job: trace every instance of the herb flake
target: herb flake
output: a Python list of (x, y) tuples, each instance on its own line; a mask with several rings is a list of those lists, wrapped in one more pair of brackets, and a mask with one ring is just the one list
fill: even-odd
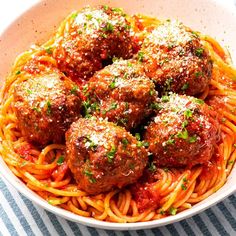
[(183, 129), (182, 131), (177, 134), (177, 137), (185, 140), (188, 138), (188, 133), (187, 129)]
[(195, 52), (196, 56), (200, 58), (201, 57), (202, 57), (204, 50), (203, 48), (199, 48), (195, 50)]
[(190, 109), (186, 109), (184, 113), (184, 116), (187, 118), (191, 118), (193, 114), (193, 113)]
[(144, 57), (144, 53), (142, 52), (138, 52), (138, 60), (139, 62), (143, 62)]
[(52, 108), (51, 102), (49, 101), (48, 100), (46, 104), (47, 106), (47, 115), (50, 115), (52, 112), (51, 108)]
[(182, 87), (181, 90), (184, 91), (188, 89), (189, 87), (189, 83), (185, 83)]
[(154, 163), (152, 161), (149, 165), (149, 166), (148, 170), (152, 172), (155, 172), (156, 168), (157, 169)]
[(60, 156), (57, 161), (57, 165), (62, 165), (64, 161), (64, 156)]
[(76, 85), (74, 85), (71, 90), (70, 93), (76, 95), (76, 90), (77, 92), (78, 86)]
[(169, 213), (172, 215), (176, 215), (177, 211), (177, 209), (173, 207), (172, 206), (169, 210)]
[(113, 158), (114, 158), (117, 151), (117, 149), (113, 144), (110, 150), (106, 155), (108, 159), (108, 162), (112, 162)]

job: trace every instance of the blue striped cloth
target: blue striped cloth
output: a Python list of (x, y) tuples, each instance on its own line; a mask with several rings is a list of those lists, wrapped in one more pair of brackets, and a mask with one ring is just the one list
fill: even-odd
[[(127, 231), (111, 231), (91, 228), (64, 219), (44, 210), (33, 203), (18, 192), (0, 177), (0, 235), (21, 236), (25, 235), (30, 236), (39, 236), (58, 235), (62, 236), (71, 235), (106, 236), (151, 236), (156, 235), (160, 236), (173, 235), (181, 236), (188, 235), (202, 235), (207, 236), (214, 235), (236, 235), (236, 193), (219, 203), (215, 206), (205, 211), (186, 220), (179, 221), (180, 222), (157, 228), (147, 230)], [(235, 4), (236, 6), (236, 0), (234, 0)]]
[(58, 235), (62, 236), (71, 235), (78, 235), (99, 236), (103, 235), (112, 236), (132, 236), (175, 235), (179, 236), (190, 235), (202, 235), (207, 236), (214, 235), (236, 235), (236, 194), (232, 195), (222, 202), (198, 215), (192, 217), (192, 218), (162, 227), (147, 230), (127, 231), (113, 231), (97, 229), (85, 226), (66, 220), (51, 213), (39, 207), (23, 196), (4, 180), (0, 178), (0, 235), (7, 236), (5, 235), (15, 236), (19, 235), (36, 236)]

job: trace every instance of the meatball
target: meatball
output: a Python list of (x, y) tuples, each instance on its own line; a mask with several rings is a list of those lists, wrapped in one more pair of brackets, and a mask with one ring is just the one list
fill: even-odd
[(76, 81), (80, 82), (81, 79), (86, 80), (94, 74), (94, 72), (100, 70), (104, 61), (111, 60), (113, 56), (126, 59), (132, 57), (135, 49), (135, 45), (130, 27), (130, 25), (126, 19), (124, 13), (119, 8), (110, 8), (106, 6), (100, 6), (102, 7), (92, 8), (88, 7), (79, 12), (72, 14), (67, 20), (67, 26), (63, 33), (63, 37), (60, 37), (56, 44), (57, 45), (54, 54), (58, 62), (60, 69), (65, 72)]
[(16, 85), (14, 92), (14, 109), (19, 122), (18, 123), (23, 136), (24, 136), (30, 141), (36, 144), (45, 145), (52, 142), (55, 143), (62, 143), (65, 139), (65, 131), (69, 128), (70, 124), (80, 117), (81, 105), (81, 95), (76, 85), (69, 79), (57, 71), (52, 71), (39, 74), (27, 80)]
[(90, 194), (98, 194), (104, 192), (109, 191), (115, 187), (122, 187), (135, 182), (141, 175), (147, 163), (147, 151), (132, 135), (121, 127), (117, 126), (113, 123), (99, 120), (94, 117), (89, 119), (82, 118), (72, 124), (70, 129), (66, 132), (66, 156), (68, 165), (80, 189), (84, 190)]
[(90, 79), (86, 90), (87, 100), (86, 104), (87, 112), (100, 117), (106, 118), (110, 121), (115, 123), (118, 125), (123, 126), (128, 130), (134, 128), (142, 122), (144, 118), (150, 115), (155, 105), (154, 105), (157, 97), (157, 93), (155, 90), (155, 85), (150, 79), (146, 77), (142, 70), (142, 67), (133, 60), (120, 60), (115, 62), (111, 65), (98, 72)]
[(163, 96), (159, 105), (159, 112), (148, 127), (144, 135), (144, 139), (149, 142), (149, 150), (153, 155), (154, 160), (158, 166), (179, 167), (188, 165), (189, 167), (207, 162), (212, 156), (214, 149), (219, 137), (219, 124), (215, 112), (208, 107), (204, 102), (205, 101), (196, 98), (184, 95), (171, 94), (170, 96)]
[(204, 91), (210, 82), (212, 70), (212, 63), (210, 57), (206, 48), (204, 48), (197, 33), (186, 27), (181, 23), (174, 21), (167, 21), (159, 26), (149, 35), (145, 39), (141, 49), (137, 56), (140, 62), (142, 61), (147, 75), (154, 81), (162, 94), (170, 91), (182, 94), (195, 95)]

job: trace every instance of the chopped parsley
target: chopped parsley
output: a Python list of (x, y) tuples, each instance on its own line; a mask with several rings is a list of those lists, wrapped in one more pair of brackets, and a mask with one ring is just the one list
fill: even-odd
[(161, 210), (159, 213), (162, 215), (166, 214), (165, 213), (165, 211)]
[(47, 115), (50, 115), (52, 112), (51, 108), (52, 108), (50, 100), (49, 102), (48, 100), (46, 104), (47, 106)]
[(116, 103), (112, 103), (109, 108), (109, 111), (115, 109), (116, 109), (118, 104)]
[(187, 186), (185, 184), (181, 184), (182, 191), (183, 190), (187, 190)]
[(15, 75), (19, 75), (21, 72), (19, 69), (15, 74)]
[(124, 26), (125, 31), (126, 30), (127, 30), (131, 29), (131, 25), (127, 24)]
[(179, 51), (179, 55), (182, 56), (183, 56), (185, 52), (184, 49), (182, 49)]
[(188, 89), (189, 87), (189, 83), (185, 83), (182, 87), (181, 90), (183, 90), (183, 91)]
[(183, 182), (187, 183), (189, 181), (185, 176), (183, 179)]
[(85, 174), (88, 178), (90, 183), (96, 183), (96, 180), (93, 176), (92, 172), (88, 170), (84, 170), (84, 176)]
[(128, 118), (121, 118), (117, 120), (117, 125), (120, 125), (125, 126), (127, 123), (128, 122)]
[(133, 67), (133, 65), (129, 60), (127, 63), (128, 68), (129, 67)]
[(171, 137), (166, 141), (166, 145), (173, 145), (175, 142), (175, 140)]
[(115, 79), (110, 83), (109, 87), (112, 89), (115, 89), (117, 85), (116, 84), (116, 79)]
[(166, 118), (162, 120), (162, 124), (163, 123), (167, 126), (169, 124), (169, 120), (170, 119)]
[(184, 113), (184, 115), (187, 119), (188, 118), (192, 117), (193, 113), (190, 109), (186, 109)]
[(169, 50), (171, 49), (176, 45), (173, 43), (168, 43), (168, 46), (167, 46)]
[(100, 111), (100, 104), (96, 102), (92, 103), (91, 104), (89, 100), (85, 101), (83, 101), (82, 104), (84, 108), (85, 116), (86, 118), (87, 116), (87, 118), (91, 116), (90, 113), (94, 111)]
[(125, 110), (127, 111), (129, 108), (129, 103), (127, 102), (125, 102)]
[(46, 53), (50, 54), (54, 53), (52, 51), (52, 47), (50, 46), (45, 48)]
[(137, 143), (137, 147), (149, 147), (149, 142), (145, 141), (138, 141)]
[(155, 102), (156, 103), (151, 103), (150, 105), (150, 109), (157, 110), (161, 110), (162, 108), (162, 106)]
[(91, 111), (99, 111), (100, 109), (100, 105), (96, 102), (95, 102), (90, 105)]
[(103, 110), (102, 113), (103, 115), (112, 110), (116, 109), (118, 105), (117, 103), (111, 103), (110, 107), (106, 110)]
[(167, 89), (167, 91), (171, 90), (171, 83), (173, 82), (173, 78), (171, 77), (166, 80), (164, 86), (166, 91)]
[(142, 144), (142, 146), (147, 147), (149, 147), (149, 142), (145, 141), (143, 141)]
[(112, 61), (113, 63), (119, 60), (120, 59), (114, 56), (112, 59)]
[(105, 34), (101, 34), (102, 38), (105, 38), (105, 40), (108, 36)]
[(135, 137), (139, 142), (141, 139), (141, 137), (139, 133), (135, 133)]
[(33, 107), (33, 110), (39, 113), (40, 113), (40, 109), (36, 107)]
[(121, 8), (112, 8), (112, 11), (115, 12), (123, 14), (123, 9)]
[(74, 85), (71, 90), (70, 93), (75, 95), (78, 88), (78, 86), (76, 85)]
[(85, 112), (85, 117), (88, 117), (91, 111), (90, 107), (91, 105), (89, 100), (85, 101), (83, 101), (82, 104), (84, 108)]
[(203, 48), (199, 48), (195, 50), (195, 53), (197, 57), (202, 57), (204, 50)]
[(72, 14), (71, 17), (73, 19), (75, 19), (78, 15), (78, 13), (76, 12)]
[(192, 135), (189, 139), (189, 143), (195, 143), (197, 140), (197, 136), (195, 134), (193, 137)]
[(87, 21), (88, 20), (92, 20), (93, 16), (90, 14), (86, 14)]
[(176, 215), (177, 211), (177, 209), (173, 207), (172, 206), (169, 210), (169, 213), (172, 215)]
[(150, 89), (149, 93), (151, 97), (152, 96), (153, 96), (155, 92), (155, 90), (154, 89)]
[(103, 29), (104, 31), (109, 32), (113, 32), (114, 30), (114, 26), (109, 22), (108, 21), (106, 25)]
[(113, 144), (112, 147), (109, 152), (108, 152), (106, 156), (107, 156), (108, 160), (108, 162), (112, 162), (113, 158), (114, 158), (117, 151), (117, 149)]
[(64, 161), (64, 156), (60, 156), (57, 161), (57, 165), (62, 165)]
[(198, 71), (194, 73), (195, 77), (198, 78), (204, 75), (203, 74), (201, 71)]
[(183, 129), (184, 128), (188, 125), (188, 121), (186, 119), (182, 124)]
[(109, 8), (109, 6), (108, 5), (104, 5), (103, 7), (106, 12)]
[(160, 67), (161, 66), (165, 63), (169, 62), (171, 60), (169, 58), (165, 58), (165, 59), (159, 62)]
[(169, 102), (169, 96), (162, 96), (161, 98), (162, 102)]
[(129, 143), (129, 141), (125, 138), (124, 137), (121, 141), (124, 147), (126, 148)]
[(27, 88), (27, 92), (29, 95), (33, 93), (32, 90), (28, 89)]
[(93, 151), (95, 151), (98, 145), (99, 144), (97, 144), (92, 140), (91, 140), (89, 136), (86, 136), (86, 140), (85, 144), (87, 144), (89, 148)]
[(138, 52), (138, 60), (139, 62), (143, 62), (144, 57), (144, 53), (142, 52)]
[(142, 141), (138, 141), (137, 143), (137, 147), (142, 147), (143, 146)]
[(192, 33), (193, 37), (198, 38), (199, 38), (199, 36), (198, 32), (194, 31), (192, 31)]
[(149, 166), (148, 170), (152, 172), (153, 172), (157, 169), (154, 163), (152, 161), (149, 165)]
[(182, 131), (177, 134), (177, 137), (185, 140), (188, 138), (188, 133), (187, 129), (183, 129)]
[(88, 85), (84, 85), (82, 89), (82, 91), (86, 96), (86, 94), (88, 90)]
[(200, 104), (204, 104), (204, 100), (196, 98), (195, 97), (193, 101), (196, 103), (202, 105)]

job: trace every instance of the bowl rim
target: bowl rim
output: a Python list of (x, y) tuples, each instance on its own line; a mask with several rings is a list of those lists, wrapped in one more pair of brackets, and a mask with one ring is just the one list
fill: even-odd
[[(215, 193), (212, 194), (213, 197), (208, 200), (200, 205), (195, 205), (191, 208), (177, 214), (173, 216), (169, 216), (164, 218), (151, 221), (144, 222), (126, 223), (118, 223), (101, 221), (91, 218), (80, 216), (61, 208), (51, 205), (31, 190), (17, 177), (13, 174), (7, 165), (1, 157), (0, 159), (0, 176), (21, 193), (26, 197), (44, 209), (59, 216), (74, 222), (79, 223), (83, 225), (101, 229), (116, 230), (121, 230), (119, 231), (128, 230), (151, 229), (151, 228), (158, 227), (177, 222), (190, 217), (199, 213), (216, 204), (224, 199), (236, 191), (236, 185), (230, 186), (223, 191), (214, 196)], [(38, 7), (43, 2), (41, 1), (32, 4), (28, 4), (31, 5), (21, 13), (11, 20), (9, 24), (4, 27), (0, 31), (0, 36), (4, 34), (13, 24), (27, 12), (33, 9)], [(235, 11), (235, 6), (233, 2), (229, 2), (223, 3), (223, 1), (215, 0), (208, 0), (213, 3), (236, 16)], [(218, 192), (225, 184), (217, 191)]]

